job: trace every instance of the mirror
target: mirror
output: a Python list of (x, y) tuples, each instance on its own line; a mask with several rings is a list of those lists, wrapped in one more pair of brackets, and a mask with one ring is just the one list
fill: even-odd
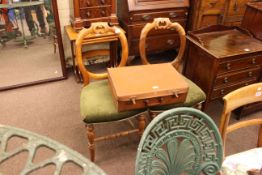
[(60, 25), (58, 15), (57, 4), (56, 0), (0, 0), (0, 90), (12, 89), (14, 88), (36, 84), (64, 79), (66, 76), (65, 64), (63, 47), (62, 43)]

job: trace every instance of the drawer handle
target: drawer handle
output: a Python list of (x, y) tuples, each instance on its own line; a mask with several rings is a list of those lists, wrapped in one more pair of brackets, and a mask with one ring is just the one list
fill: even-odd
[(151, 16), (149, 15), (143, 15), (142, 18), (143, 20), (147, 21), (151, 19)]
[(225, 93), (223, 88), (220, 92), (221, 95), (224, 95)]
[(87, 17), (90, 17), (90, 12), (89, 11), (86, 13)]
[(101, 4), (105, 4), (105, 0), (100, 0)]
[(229, 63), (227, 63), (226, 68), (228, 70), (232, 69), (231, 68), (231, 64)]
[(216, 3), (217, 5), (217, 1), (213, 1), (215, 2), (211, 2), (209, 3), (210, 7), (213, 7), (211, 8), (215, 7)]
[(177, 17), (177, 14), (174, 12), (170, 12), (169, 15), (172, 19), (173, 18)]
[(256, 59), (254, 57), (252, 60), (252, 64), (256, 64)]
[(249, 84), (250, 83), (245, 83), (245, 86), (248, 86)]
[(253, 76), (253, 73), (252, 72), (248, 72), (248, 76), (251, 77)]
[(103, 16), (107, 15), (106, 14), (106, 13), (103, 9), (101, 12), (102, 17)]
[(167, 42), (169, 45), (173, 45), (175, 43), (174, 40), (167, 40)]
[(88, 0), (86, 2), (87, 7), (88, 6), (90, 6), (90, 1)]
[(224, 79), (224, 83), (228, 83), (228, 78), (226, 76)]

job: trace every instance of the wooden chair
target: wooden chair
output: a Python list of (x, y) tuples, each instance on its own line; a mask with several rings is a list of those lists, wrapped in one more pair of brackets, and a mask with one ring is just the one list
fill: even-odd
[(220, 136), (219, 131), (214, 122), (210, 117), (201, 111), (193, 108), (181, 107), (166, 111), (155, 117), (147, 127), (141, 138), (137, 153), (135, 173), (137, 175), (149, 175), (156, 174), (165, 175), (176, 174), (180, 175), (185, 174), (195, 175), (204, 174), (214, 175), (218, 173), (222, 164), (223, 156), (222, 140)]
[[(186, 41), (185, 32), (183, 28), (180, 24), (176, 22), (172, 23), (169, 19), (170, 18), (155, 18), (153, 22), (151, 23), (147, 23), (143, 29), (142, 30), (140, 37), (139, 47), (140, 51), (140, 56), (143, 64), (150, 64), (146, 56), (146, 50), (145, 52), (146, 43), (146, 39), (148, 34), (152, 29), (159, 30), (164, 29), (175, 30), (178, 32), (180, 39), (180, 46), (178, 54), (176, 58), (171, 62), (174, 67), (181, 73), (182, 73), (183, 63), (184, 62), (183, 57), (185, 49), (186, 43)], [(169, 109), (176, 107), (196, 107), (199, 109), (203, 108), (202, 107), (202, 103), (205, 101), (206, 97), (205, 93), (195, 84), (190, 80), (185, 77), (184, 77), (189, 86), (189, 91), (185, 102), (173, 105), (160, 106), (152, 107), (151, 110), (156, 111), (161, 111)]]
[[(232, 132), (239, 129), (250, 126), (254, 126), (255, 125), (260, 126), (259, 132), (258, 135), (257, 147), (262, 147), (262, 117), (254, 119), (246, 119), (242, 121), (239, 121), (233, 124), (229, 124), (231, 113), (233, 110), (242, 106), (256, 102), (261, 102), (262, 100), (262, 83), (258, 83), (243, 87), (232, 92), (223, 97), (224, 103), (224, 107), (223, 112), (221, 118), (220, 127), (220, 131), (225, 149), (226, 143), (227, 135)], [(262, 156), (262, 148), (256, 148), (258, 149), (254, 149), (247, 151), (249, 152), (244, 152), (234, 155), (230, 156), (230, 159), (235, 161), (236, 160), (240, 160), (244, 158), (247, 164), (249, 159), (249, 158), (244, 155), (259, 155), (255, 152), (259, 150)], [(225, 161), (225, 167), (232, 162), (229, 161), (229, 156)], [(255, 159), (255, 157), (251, 158), (251, 159)], [(256, 154), (252, 154), (252, 152), (254, 153)], [(262, 165), (261, 163), (261, 167), (262, 169)], [(262, 161), (262, 157), (261, 160), (259, 161)]]
[[(4, 125), (0, 125), (0, 165), (3, 169), (0, 168), (0, 174), (7, 170), (6, 174), (14, 174), (14, 171), (22, 171), (18, 174), (22, 175), (35, 174), (45, 174), (43, 170), (49, 167), (53, 173), (57, 175), (64, 174), (69, 174), (63, 171), (67, 163), (71, 164), (70, 168), (66, 169), (71, 171), (71, 173), (76, 172), (83, 175), (106, 175), (105, 172), (85, 157), (63, 145), (51, 139), (37, 134), (26, 130)], [(8, 164), (4, 164), (11, 160), (13, 161), (11, 168), (7, 168)], [(17, 165), (13, 162), (21, 162), (21, 165)], [(25, 157), (20, 155), (23, 153), (27, 153)], [(79, 173), (79, 167), (82, 170)]]
[[(109, 139), (115, 138), (137, 132), (141, 135), (145, 127), (145, 116), (143, 116), (147, 113), (142, 110), (133, 110), (125, 112), (118, 112), (116, 108), (114, 103), (113, 98), (108, 82), (107, 77), (108, 77), (107, 73), (101, 73), (99, 74), (88, 71), (85, 66), (83, 61), (82, 54), (82, 44), (85, 37), (90, 38), (99, 37), (103, 43), (103, 38), (109, 37), (113, 34), (117, 33), (121, 44), (122, 48), (121, 60), (118, 67), (125, 66), (128, 56), (128, 49), (127, 40), (123, 31), (123, 30), (115, 26), (111, 27), (106, 23), (101, 22), (99, 23), (92, 23), (91, 27), (87, 29), (82, 29), (77, 38), (76, 43), (76, 54), (77, 62), (78, 66), (83, 78), (83, 82), (84, 86), (81, 93), (80, 102), (80, 109), (83, 120), (86, 124), (87, 130), (87, 134), (89, 142), (89, 147), (91, 160), (94, 161), (95, 157), (95, 146), (94, 142)], [(131, 130), (118, 133), (107, 136), (95, 138), (94, 128), (94, 124), (111, 122), (125, 119), (136, 116), (137, 116), (139, 129), (135, 128)], [(102, 80), (90, 82), (90, 79), (97, 80)], [(101, 54), (98, 50), (97, 54)]]

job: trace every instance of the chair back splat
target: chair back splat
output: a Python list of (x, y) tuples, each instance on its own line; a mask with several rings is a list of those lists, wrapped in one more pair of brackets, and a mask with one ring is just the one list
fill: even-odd
[(213, 175), (218, 173), (221, 167), (223, 155), (222, 141), (218, 130), (212, 119), (204, 113), (198, 110), (191, 108), (183, 108), (185, 107), (168, 110), (162, 113), (155, 118), (153, 120), (146, 129), (141, 139), (138, 150), (136, 161), (136, 175), (152, 175), (156, 174), (167, 175), (175, 175), (188, 174), (192, 175), (207, 174)]

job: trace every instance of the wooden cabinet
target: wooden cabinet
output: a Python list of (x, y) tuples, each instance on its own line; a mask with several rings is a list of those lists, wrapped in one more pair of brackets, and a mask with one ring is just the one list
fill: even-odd
[(191, 0), (190, 7), (191, 5), (190, 15), (190, 19), (189, 30), (195, 30), (207, 27), (212, 25), (221, 24), (229, 26), (240, 26), (246, 7), (246, 3), (256, 1), (254, 0)]
[(74, 28), (74, 29), (79, 30), (83, 27), (89, 27), (91, 22), (108, 22), (114, 25), (118, 24), (118, 20), (116, 16), (116, 0), (70, 0), (70, 13), (71, 23)]
[[(138, 50), (139, 43), (139, 39), (141, 31), (145, 24), (149, 22), (152, 22), (154, 18), (161, 17), (167, 17), (174, 21), (179, 22), (185, 29), (186, 27), (188, 14), (189, 2), (188, 0), (118, 0), (118, 15), (121, 27), (125, 30), (128, 38), (129, 50), (129, 55), (139, 55), (139, 48)], [(179, 47), (179, 41), (178, 34), (174, 31), (164, 30), (159, 31), (152, 31), (149, 35), (146, 45), (147, 53), (159, 52), (161, 51), (168, 50), (175, 47)]]
[(252, 2), (247, 4), (247, 8), (243, 19), (242, 24), (241, 26), (246, 29), (250, 31), (256, 38), (262, 41), (262, 2)]
[(261, 75), (262, 57), (262, 42), (249, 36), (245, 31), (237, 27), (215, 26), (211, 27), (189, 33), (188, 39), (189, 43), (189, 53), (185, 73), (187, 77), (193, 81), (204, 90), (207, 95), (206, 105), (213, 100), (218, 99), (230, 92), (236, 89), (246, 85), (258, 82)]
[(221, 24), (222, 22), (224, 9), (225, 3), (226, 0), (191, 0), (190, 3), (190, 17), (189, 30), (195, 30), (206, 27), (212, 25)]
[(246, 9), (246, 4), (249, 2), (255, 1), (253, 0), (227, 0), (227, 3), (225, 5), (225, 11), (223, 16), (224, 16), (223, 20), (223, 24), (229, 26), (240, 26)]

